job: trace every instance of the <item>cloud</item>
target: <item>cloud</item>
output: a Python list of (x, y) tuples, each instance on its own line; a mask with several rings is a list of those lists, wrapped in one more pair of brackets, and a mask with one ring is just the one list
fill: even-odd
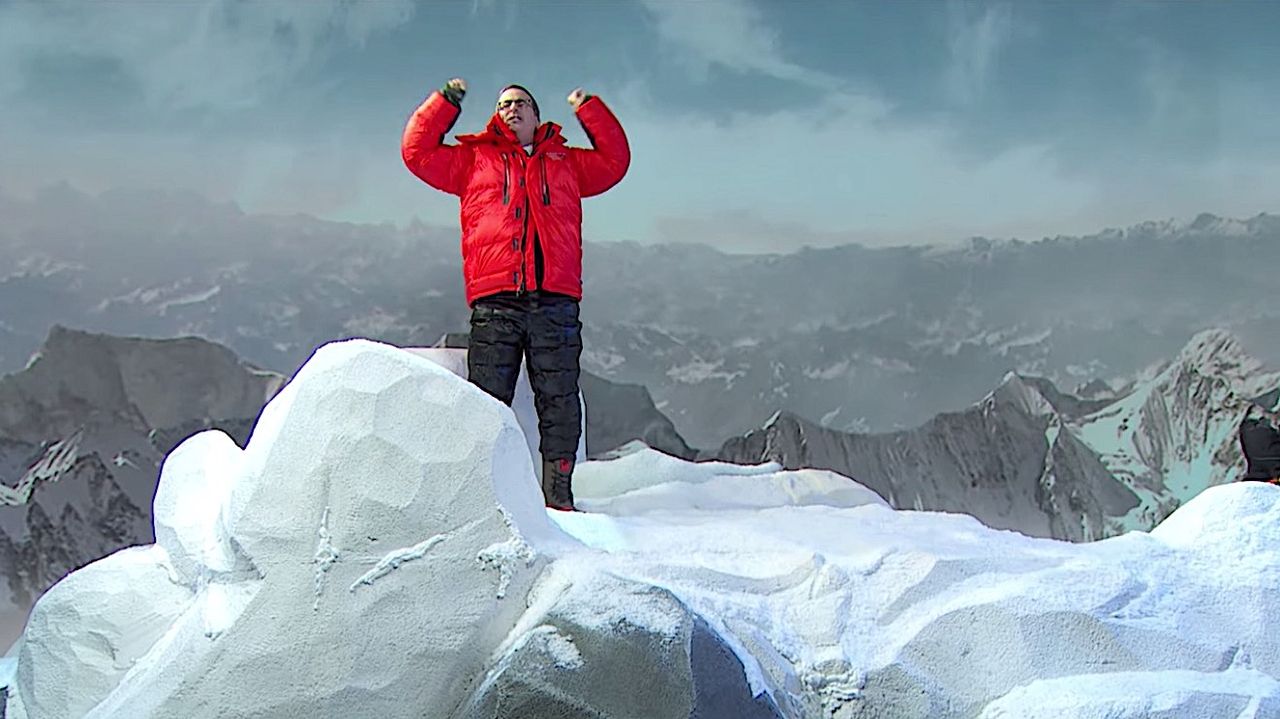
[(945, 83), (949, 97), (959, 105), (968, 105), (981, 100), (986, 91), (988, 80), (994, 69), (1000, 52), (1015, 35), (1015, 26), (1012, 8), (1006, 5), (987, 6), (980, 14), (970, 12), (966, 3), (952, 3), (948, 8), (948, 38), (950, 63), (945, 74)]
[(964, 152), (948, 124), (888, 122), (885, 106), (832, 93), (813, 105), (721, 117), (648, 106), (643, 89), (606, 93), (627, 130), (634, 150), (630, 174), (618, 188), (586, 205), (583, 216), (589, 239), (702, 242), (736, 252), (787, 252), (803, 246), (937, 244), (978, 236), (1033, 240), (1060, 234), (1083, 235), (1153, 219), (1193, 217), (1202, 211), (1237, 218), (1278, 210), (1273, 189), (1280, 183), (1280, 132), (1269, 120), (1277, 103), (1268, 99), (1263, 86), (1222, 87), (1222, 106), (1233, 109), (1223, 135), (1241, 140), (1195, 163), (1118, 152), (1091, 159), (1088, 172), (1067, 172), (1052, 142), (1011, 143), (988, 156)]
[(518, 0), (473, 0), (470, 12), (470, 18), (475, 21), (485, 14), (501, 13), (502, 24), (505, 31), (512, 31), (516, 26), (520, 16), (520, 5)]
[(654, 18), (659, 38), (680, 51), (698, 77), (705, 80), (710, 67), (717, 67), (734, 72), (756, 72), (782, 80), (797, 82), (823, 89), (841, 84), (840, 80), (828, 74), (803, 67), (786, 60), (779, 47), (777, 32), (766, 25), (758, 8), (746, 0), (642, 0), (642, 4)]
[[(948, 241), (974, 235), (1031, 239), (1204, 211), (1233, 217), (1273, 211), (1280, 161), (1274, 81), (1268, 76), (1248, 85), (1233, 83), (1155, 45), (1135, 68), (1149, 72), (1135, 97), (1151, 104), (1153, 126), (1137, 118), (1131, 133), (1113, 131), (1133, 113), (1063, 128), (1049, 125), (1031, 141), (1022, 133), (1002, 133), (991, 152), (976, 153), (957, 112), (912, 116), (893, 107), (892, 95), (812, 71), (789, 56), (760, 4), (646, 0), (662, 44), (641, 37), (645, 49), (668, 56), (676, 50), (705, 71), (745, 72), (822, 88), (804, 102), (739, 110), (729, 101), (702, 113), (696, 104), (669, 101), (671, 76), (648, 72), (589, 81), (623, 121), (635, 152), (631, 172), (620, 188), (586, 202), (584, 226), (588, 240), (707, 241), (732, 250), (777, 250), (855, 242), (871, 245)], [(275, 132), (270, 113), (241, 113), (259, 122), (215, 132), (185, 124), (101, 126), (90, 112), (56, 128), (22, 123), (21, 103), (0, 96), (0, 187), (17, 195), (62, 179), (88, 191), (137, 186), (184, 187), (218, 200), (237, 200), (247, 211), (308, 212), (335, 219), (404, 222), (416, 214), (432, 224), (455, 226), (458, 200), (426, 187), (403, 168), (397, 146), (403, 116), (418, 96), (318, 112), (307, 132)], [(295, 81), (318, 82), (309, 68), (404, 21), (411, 7), (399, 2), (206, 2), (14, 3), (0, 0), (0, 88), (20, 92), (38, 58), (73, 52), (115, 64), (146, 92), (143, 101), (156, 108), (177, 104), (214, 111), (264, 98)], [(996, 69), (1028, 25), (1006, 7), (956, 13), (950, 37), (956, 98), (991, 96)], [(471, 8), (479, 33), (518, 7), (509, 0), (478, 0)], [(582, 73), (581, 63), (552, 45), (529, 57), (540, 66), (567, 63), (546, 77)], [(1217, 128), (1203, 155), (1178, 161), (1205, 127)], [(618, 57), (616, 37), (600, 34), (596, 57)], [(506, 63), (477, 48), (476, 70)], [(587, 139), (570, 117), (565, 128), (571, 142), (582, 145)], [(937, 91), (939, 68), (925, 67), (922, 82)], [(1114, 142), (1105, 153), (1087, 143), (1099, 138)], [(465, 115), (457, 131), (475, 129), (475, 118)], [(979, 119), (984, 107), (963, 108)], [(393, 39), (412, 44), (409, 32)]]
[(1139, 38), (1134, 41), (1139, 51), (1138, 78), (1141, 96), (1147, 103), (1143, 141), (1162, 155), (1196, 165), (1211, 160), (1220, 153), (1224, 124), (1232, 121), (1223, 102), (1223, 83), (1218, 76), (1199, 68), (1183, 53), (1178, 53), (1150, 38)]
[(626, 93), (607, 93), (631, 139), (634, 160), (626, 181), (585, 210), (591, 238), (651, 241), (707, 241), (732, 250), (786, 249), (853, 242), (878, 245), (945, 241), (976, 234), (1025, 236), (1034, 231), (1057, 232), (1057, 223), (1094, 201), (1096, 187), (1086, 179), (1064, 177), (1048, 145), (1015, 145), (980, 161), (956, 151), (954, 134), (948, 126), (893, 122), (887, 105), (861, 96), (832, 93), (809, 105), (781, 107), (771, 112), (747, 112), (716, 116), (642, 104), (644, 91), (632, 88)]
[(413, 15), (413, 0), (379, 0), (375, 2), (350, 2), (346, 0), (308, 0), (304, 2), (241, 2), (237, 0), (208, 0), (188, 2), (84, 2), (80, 0), (48, 0), (36, 3), (0, 3), (0, 99), (18, 94), (33, 80), (31, 73), (39, 63), (71, 57), (118, 72), (140, 91), (141, 100), (150, 107), (172, 109), (250, 107), (279, 89), (307, 66), (330, 57), (342, 44), (361, 45), (375, 34), (406, 22)]

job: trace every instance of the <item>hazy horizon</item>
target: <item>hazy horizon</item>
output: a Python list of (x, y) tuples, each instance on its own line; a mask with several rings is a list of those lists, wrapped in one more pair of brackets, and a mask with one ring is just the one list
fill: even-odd
[(586, 141), (563, 98), (579, 84), (609, 102), (628, 131), (635, 157), (630, 174), (614, 191), (585, 203), (586, 240), (701, 243), (729, 252), (790, 252), (805, 246), (950, 244), (973, 236), (1031, 241), (1167, 219), (1188, 222), (1203, 212), (1241, 220), (1280, 209), (1280, 130), (1268, 119), (1278, 114), (1280, 47), (1269, 29), (1280, 23), (1280, 6), (1260, 3), (814, 3), (794, 5), (747, 0), (516, 3), (503, 0), (421, 3), (408, 0), (242, 3), (220, 0), (168, 3), (134, 0), (96, 3), (0, 1), (0, 191), (21, 198), (59, 181), (91, 194), (114, 188), (184, 189), (256, 214), (308, 214), (327, 220), (457, 227), (457, 200), (425, 186), (404, 169), (397, 147), (406, 117), (423, 98), (451, 76), (464, 76), (472, 87), (452, 134), (480, 129), (501, 86), (515, 80), (533, 89), (546, 119), (564, 125), (571, 143)]
[[(1078, 234), (1055, 232), (1036, 237), (1000, 237), (981, 235), (927, 239), (915, 243), (881, 244), (851, 240), (830, 244), (807, 244), (774, 248), (718, 246), (696, 237), (656, 237), (649, 241), (637, 243), (634, 239), (584, 238), (584, 242), (610, 244), (631, 242), (653, 247), (670, 246), (705, 247), (718, 252), (735, 255), (787, 255), (802, 251), (859, 247), (867, 249), (893, 250), (905, 248), (946, 250), (962, 248), (974, 240), (1031, 243), (1065, 237), (1088, 238), (1114, 231), (1126, 231), (1154, 224), (1169, 223), (1172, 228), (1186, 228), (1202, 216), (1208, 215), (1224, 221), (1244, 223), (1263, 217), (1278, 217), (1280, 213), (1263, 211), (1250, 216), (1222, 216), (1204, 212), (1183, 213), (1177, 216), (1148, 218), (1124, 225), (1090, 228)], [(401, 221), (328, 218), (301, 211), (285, 212), (248, 209), (234, 199), (216, 200), (192, 189), (147, 187), (128, 188), (116, 187), (90, 193), (64, 179), (23, 193), (10, 193), (0, 186), (0, 202), (9, 201), (32, 203), (64, 191), (76, 193), (95, 202), (102, 202), (104, 194), (110, 200), (111, 193), (126, 192), (149, 199), (190, 197), (210, 206), (226, 205), (247, 216), (262, 218), (303, 218), (320, 222), (376, 228), (386, 227), (395, 232), (409, 231), (416, 224), (433, 234), (454, 235), (458, 232), (457, 223), (433, 221), (441, 218), (412, 217)]]

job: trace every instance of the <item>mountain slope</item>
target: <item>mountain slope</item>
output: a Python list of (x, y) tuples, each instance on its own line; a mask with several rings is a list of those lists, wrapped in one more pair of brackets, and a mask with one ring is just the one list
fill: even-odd
[(10, 473), (0, 477), (0, 629), (0, 642), (15, 638), (33, 600), (69, 572), (122, 547), (151, 541), (151, 511), (160, 462), (175, 444), (196, 431), (218, 426), (243, 443), (262, 405), (282, 386), (285, 377), (246, 365), (224, 347), (194, 338), (167, 340), (111, 337), (55, 327), (26, 370), (0, 378), (0, 466)]
[(1111, 532), (1153, 526), (1190, 498), (1212, 485), (1234, 480), (1243, 466), (1236, 433), (1249, 401), (1280, 387), (1280, 373), (1264, 371), (1261, 363), (1247, 354), (1232, 335), (1219, 329), (1199, 333), (1181, 353), (1123, 398), (1072, 423), (1071, 430), (1104, 463), (1112, 474), (1140, 497), (1140, 504), (1117, 521)]

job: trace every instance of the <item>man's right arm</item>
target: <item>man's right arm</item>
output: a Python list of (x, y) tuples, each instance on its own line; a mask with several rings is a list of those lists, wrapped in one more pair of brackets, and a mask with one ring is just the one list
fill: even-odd
[(454, 124), (461, 112), (458, 103), (449, 99), (441, 90), (432, 93), (412, 115), (405, 129), (402, 139), (402, 157), (409, 171), (433, 187), (460, 196), (465, 188), (465, 176), (470, 164), (470, 149), (461, 146), (444, 144), (444, 136)]

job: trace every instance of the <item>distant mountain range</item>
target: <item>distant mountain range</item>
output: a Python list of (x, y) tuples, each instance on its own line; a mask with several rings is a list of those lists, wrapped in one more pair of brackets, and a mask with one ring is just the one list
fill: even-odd
[(809, 467), (835, 470), (875, 490), (897, 508), (967, 513), (994, 527), (1016, 530), (1029, 535), (1084, 541), (1150, 528), (1207, 487), (1237, 480), (1245, 469), (1236, 431), (1251, 401), (1274, 407), (1280, 383), (1280, 373), (1266, 371), (1226, 332), (1212, 329), (1195, 336), (1178, 356), (1109, 398), (1087, 400), (1061, 393), (1050, 381), (1010, 373), (994, 391), (965, 411), (942, 414), (914, 429), (881, 434), (850, 434), (827, 429), (794, 414), (780, 412), (760, 429), (732, 439), (706, 457), (747, 464), (775, 461), (789, 468)]
[[(1280, 361), (1280, 308), (1271, 299), (1271, 268), (1280, 266), (1280, 217), (1265, 214), (1241, 221), (1202, 215), (1191, 222), (1150, 222), (1089, 236), (1000, 241), (977, 238), (943, 247), (811, 249), (785, 255), (730, 255), (696, 244), (587, 243), (584, 367), (605, 380), (645, 386), (681, 436), (697, 447), (715, 448), (727, 437), (750, 431), (780, 410), (840, 432), (881, 432), (914, 427), (940, 413), (959, 411), (978, 400), (1009, 372), (1046, 378), (1073, 394), (1124, 384), (1149, 365), (1174, 355), (1199, 331), (1218, 326), (1232, 332), (1249, 352), (1267, 362)], [(346, 336), (365, 336), (403, 345), (430, 344), (443, 334), (467, 329), (455, 229), (353, 225), (296, 217), (254, 216), (189, 195), (117, 191), (91, 197), (63, 186), (49, 189), (31, 201), (0, 200), (0, 372), (20, 369), (54, 324), (121, 335), (204, 337), (224, 344), (251, 363), (288, 375), (321, 343)]]

